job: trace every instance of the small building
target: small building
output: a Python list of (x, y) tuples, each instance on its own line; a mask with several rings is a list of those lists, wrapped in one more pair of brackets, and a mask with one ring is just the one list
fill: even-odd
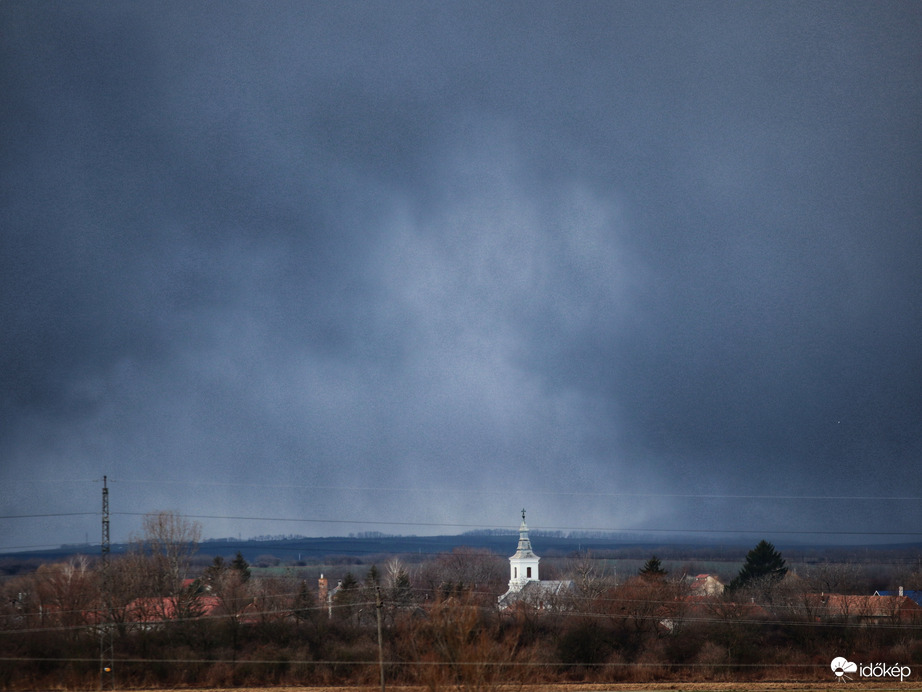
[(870, 596), (862, 595), (816, 594), (810, 595), (813, 604), (819, 614), (819, 619), (828, 620), (843, 619), (872, 624), (878, 624), (910, 620), (919, 621), (922, 617), (922, 607), (907, 596), (877, 594)]
[(700, 575), (686, 577), (690, 593), (696, 596), (710, 596), (721, 595), (725, 589), (725, 585), (715, 575), (707, 574), (698, 574)]

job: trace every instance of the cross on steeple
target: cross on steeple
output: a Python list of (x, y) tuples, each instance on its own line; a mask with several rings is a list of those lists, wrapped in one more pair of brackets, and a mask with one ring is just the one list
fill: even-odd
[(525, 521), (525, 517), (526, 511), (523, 507), (521, 514), (522, 514), (522, 518), (523, 522)]

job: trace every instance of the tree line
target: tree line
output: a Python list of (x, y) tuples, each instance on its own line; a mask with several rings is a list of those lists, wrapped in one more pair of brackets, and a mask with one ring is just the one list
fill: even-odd
[[(762, 540), (751, 552), (724, 594), (699, 595), (682, 575), (671, 575), (655, 555), (634, 575), (616, 575), (591, 556), (578, 556), (565, 569), (573, 589), (500, 610), (496, 603), (508, 580), (507, 559), (489, 552), (462, 548), (410, 567), (394, 557), (361, 573), (346, 572), (328, 600), (319, 598), (317, 587), (292, 573), (257, 578), (240, 553), (232, 559), (217, 558), (195, 574), (190, 567), (200, 538), (200, 527), (168, 512), (145, 517), (143, 533), (130, 552), (106, 561), (74, 558), (4, 581), (0, 628), (0, 686), (6, 689), (36, 689), (63, 685), (88, 689), (117, 680), (119, 687), (279, 685), (376, 685), (382, 664), (388, 682), (478, 692), (506, 684), (577, 682), (637, 682), (657, 680), (830, 679), (828, 663), (835, 655), (922, 665), (922, 623), (914, 612), (872, 613), (857, 600), (852, 610), (831, 607), (828, 594), (841, 592), (849, 577), (849, 565), (825, 565), (794, 575), (773, 545)], [(101, 660), (103, 636), (112, 640), (112, 661)], [(380, 647), (376, 631), (379, 614), (382, 620)], [(918, 585), (918, 573), (906, 585)]]

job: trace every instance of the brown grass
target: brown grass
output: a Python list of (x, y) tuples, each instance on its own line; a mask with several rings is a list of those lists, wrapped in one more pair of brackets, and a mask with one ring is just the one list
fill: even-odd
[[(672, 690), (679, 692), (736, 692), (813, 691), (834, 690), (838, 692), (854, 692), (860, 690), (891, 690), (895, 691), (922, 690), (922, 681), (901, 683), (897, 681), (881, 682), (854, 681), (846, 683), (826, 682), (670, 682), (622, 683), (604, 684), (560, 684), (516, 686), (513, 692), (630, 692)], [(185, 692), (260, 692), (378, 692), (379, 687), (358, 687), (352, 686), (326, 687), (284, 686), (277, 687), (197, 688)], [(420, 686), (387, 686), (387, 692), (427, 692), (427, 688)], [(503, 692), (503, 688), (499, 687), (496, 692)], [(450, 692), (451, 688), (446, 686), (446, 692)]]

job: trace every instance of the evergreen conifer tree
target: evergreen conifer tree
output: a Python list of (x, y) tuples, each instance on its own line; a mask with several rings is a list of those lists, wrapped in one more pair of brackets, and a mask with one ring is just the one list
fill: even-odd
[(380, 584), (380, 574), (378, 569), (376, 565), (372, 565), (366, 575), (365, 582), (366, 587), (372, 588)]
[(748, 552), (744, 563), (739, 573), (728, 586), (729, 589), (734, 590), (749, 586), (770, 586), (782, 580), (787, 572), (784, 559), (771, 543), (763, 539), (758, 543), (756, 547)]
[(295, 597), (292, 610), (294, 617), (298, 620), (302, 620), (309, 619), (316, 604), (316, 600), (313, 594), (309, 589), (306, 580), (301, 580), (298, 592)]
[(392, 589), (391, 598), (399, 604), (406, 605), (412, 598), (412, 588), (409, 575), (405, 570), (401, 570), (396, 575)]
[(226, 570), (227, 566), (223, 557), (218, 555), (213, 558), (212, 564), (205, 568), (202, 576), (202, 580), (209, 589), (215, 588), (220, 582), (221, 578)]
[(663, 579), (669, 573), (662, 568), (661, 562), (654, 554), (644, 565), (639, 572), (639, 575), (645, 579)]
[(333, 603), (335, 610), (336, 617), (343, 620), (351, 618), (355, 613), (355, 605), (360, 599), (361, 593), (360, 584), (351, 572), (347, 572), (340, 582), (333, 598)]
[(230, 565), (230, 568), (238, 571), (241, 581), (245, 583), (249, 580), (251, 575), (249, 563), (245, 559), (239, 550)]
[(358, 583), (354, 576), (351, 572), (347, 572), (342, 579), (339, 585), (340, 591), (350, 591), (354, 590), (358, 588)]

